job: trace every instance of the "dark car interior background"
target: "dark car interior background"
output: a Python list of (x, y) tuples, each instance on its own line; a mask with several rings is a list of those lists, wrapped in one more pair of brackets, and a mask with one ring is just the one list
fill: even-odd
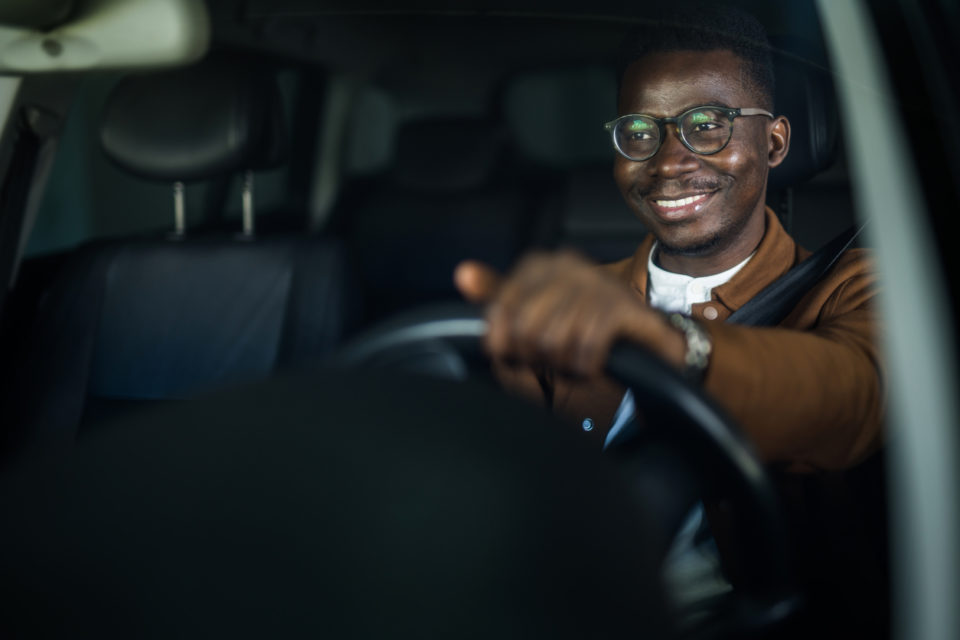
[[(506, 271), (526, 249), (573, 247), (602, 262), (630, 254), (645, 231), (623, 202), (611, 177), (612, 151), (600, 125), (616, 112), (615, 54), (629, 22), (447, 12), (376, 15), (360, 11), (310, 11), (305, 4), (253, 5), (238, 16), (231, 3), (212, 3), (214, 50), (199, 67), (125, 79), (105, 73), (84, 79), (77, 91), (20, 271), (18, 327), (30, 326), (42, 290), (63, 291), (45, 299), (38, 346), (51, 355), (32, 359), (44, 381), (69, 369), (75, 380), (39, 385), (43, 393), (54, 387), (74, 399), (53, 403), (69, 424), (110, 400), (163, 398), (255, 376), (327, 353), (340, 339), (397, 311), (457, 297), (450, 274), (459, 260), (476, 257)], [(763, 11), (778, 47), (778, 107), (795, 125), (788, 162), (772, 174), (768, 200), (801, 243), (814, 250), (853, 222), (832, 86), (812, 4), (796, 3)], [(69, 298), (88, 287), (80, 302)]]
[[(601, 125), (617, 115), (617, 49), (637, 16), (619, 3), (592, 3), (588, 11), (561, 3), (524, 3), (510, 10), (448, 6), (402, 10), (361, 3), (343, 9), (301, 0), (209, 0), (211, 50), (199, 63), (181, 68), (128, 72), (106, 70), (79, 76), (56, 74), (28, 78), (23, 92), (50, 106), (28, 110), (2, 146), (34, 190), (5, 187), (0, 204), (20, 203), (24, 216), (14, 231), (0, 227), (11, 290), (0, 299), (0, 364), (4, 459), (68, 448), (112, 421), (156, 405), (316, 366), (350, 340), (400, 312), (458, 299), (452, 280), (454, 266), (466, 257), (483, 260), (506, 272), (525, 251), (571, 247), (601, 263), (631, 255), (645, 231), (622, 200), (610, 172), (614, 152)], [(739, 3), (759, 17), (770, 32), (777, 74), (776, 111), (790, 117), (793, 137), (788, 161), (771, 173), (767, 199), (787, 229), (805, 248), (816, 250), (856, 222), (830, 60), (814, 2), (753, 2)], [(851, 473), (780, 484), (803, 509), (787, 513), (805, 590), (815, 603), (818, 623), (849, 615), (851, 628), (886, 633), (887, 564), (885, 496), (879, 457)]]

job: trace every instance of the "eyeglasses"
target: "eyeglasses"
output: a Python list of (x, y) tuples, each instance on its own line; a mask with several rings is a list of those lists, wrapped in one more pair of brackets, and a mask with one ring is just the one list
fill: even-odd
[(659, 118), (638, 114), (627, 114), (605, 124), (604, 128), (612, 134), (613, 145), (620, 154), (632, 161), (644, 161), (654, 156), (662, 145), (665, 135), (665, 124), (672, 124), (677, 128), (682, 142), (686, 147), (697, 154), (706, 155), (716, 154), (725, 148), (732, 136), (735, 117), (759, 115), (774, 118), (773, 113), (757, 108), (732, 108), (713, 106), (702, 106), (692, 108), (675, 117)]

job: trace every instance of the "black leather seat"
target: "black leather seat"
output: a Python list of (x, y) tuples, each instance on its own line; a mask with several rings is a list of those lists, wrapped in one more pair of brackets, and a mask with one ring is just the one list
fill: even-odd
[(353, 196), (345, 197), (336, 220), (359, 260), (371, 320), (420, 304), (460, 298), (451, 279), (455, 264), (466, 258), (482, 260), (502, 270), (509, 268), (530, 241), (532, 225), (526, 192), (503, 170), (510, 152), (504, 128), (494, 119), (464, 116), (415, 119), (401, 125), (397, 133), (395, 158), (389, 170), (352, 187)]
[(631, 254), (646, 231), (624, 202), (612, 177), (613, 150), (601, 125), (616, 115), (617, 78), (614, 70), (603, 66), (590, 66), (581, 68), (535, 70), (514, 74), (505, 85), (503, 93), (504, 109), (508, 125), (528, 174), (526, 182), (537, 190), (537, 229), (534, 244), (548, 248), (572, 248), (599, 262), (611, 262)]
[[(99, 241), (80, 248), (68, 260), (42, 300), (20, 383), (11, 446), (49, 447), (72, 442), (83, 426), (127, 404), (181, 397), (224, 384), (265, 377), (277, 369), (319, 359), (333, 349), (356, 320), (358, 304), (343, 246), (326, 237), (259, 237), (240, 233), (192, 235), (188, 232), (161, 237)], [(278, 90), (270, 74), (212, 60), (188, 69), (121, 80), (107, 102), (101, 134), (105, 153), (119, 166), (144, 178), (172, 182), (213, 179), (237, 172), (276, 166), (284, 157), (283, 125)], [(137, 216), (136, 203), (131, 203), (126, 215)]]

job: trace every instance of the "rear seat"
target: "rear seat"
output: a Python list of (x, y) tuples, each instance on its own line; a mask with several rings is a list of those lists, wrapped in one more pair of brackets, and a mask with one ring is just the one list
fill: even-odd
[(478, 116), (420, 118), (403, 123), (397, 129), (394, 159), (386, 171), (353, 184), (340, 205), (335, 224), (345, 235), (359, 261), (369, 319), (373, 321), (400, 310), (427, 303), (459, 298), (451, 278), (456, 263), (467, 258), (480, 259), (506, 271), (529, 243), (532, 226), (528, 196), (503, 168), (510, 154), (505, 131), (498, 122)]
[[(329, 353), (357, 321), (359, 303), (342, 245), (326, 237), (257, 237), (251, 228), (234, 234), (193, 236), (181, 228), (165, 237), (99, 241), (80, 248), (68, 260), (42, 300), (20, 383), (10, 447), (46, 448), (69, 444), (84, 425), (129, 404), (181, 397), (224, 384), (264, 377), (281, 367), (298, 365)], [(211, 60), (193, 68), (124, 79), (109, 98), (102, 127), (103, 148), (117, 165), (144, 178), (181, 184), (277, 165), (283, 158), (283, 126), (276, 86), (269, 74)], [(136, 203), (131, 202), (127, 215), (137, 215)]]
[(535, 245), (548, 248), (572, 248), (599, 262), (614, 261), (632, 253), (647, 231), (622, 199), (612, 175), (613, 151), (602, 124), (616, 115), (617, 78), (612, 68), (590, 66), (571, 69), (550, 69), (515, 74), (503, 91), (506, 118), (524, 164), (540, 186), (537, 218), (539, 225)]

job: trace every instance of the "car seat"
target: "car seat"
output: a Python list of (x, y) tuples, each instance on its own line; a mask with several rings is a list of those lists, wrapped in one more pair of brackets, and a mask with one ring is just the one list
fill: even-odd
[(359, 260), (369, 319), (376, 320), (397, 311), (430, 302), (460, 299), (452, 280), (453, 269), (462, 259), (480, 259), (502, 270), (508, 269), (528, 244), (532, 223), (525, 194), (502, 170), (510, 152), (504, 128), (496, 119), (467, 115), (446, 117), (421, 117), (402, 123), (397, 130), (395, 157), (389, 169), (352, 186), (339, 207), (335, 224), (341, 229)]
[[(95, 241), (77, 250), (67, 260), (40, 303), (19, 384), (7, 448), (45, 448), (68, 444), (88, 425), (128, 405), (181, 397), (228, 383), (265, 377), (277, 369), (307, 362), (331, 352), (352, 325), (359, 305), (343, 246), (328, 237), (257, 237), (253, 225), (252, 197), (246, 193), (244, 225), (237, 233), (193, 235), (186, 229), (179, 201), (186, 184), (274, 166), (282, 161), (285, 144), (278, 88), (268, 72), (213, 58), (192, 68), (124, 78), (109, 97), (100, 131), (103, 150), (118, 166), (143, 178), (174, 183), (176, 222), (173, 232), (161, 237)], [(126, 215), (137, 215), (136, 202), (131, 202)]]
[(515, 73), (506, 81), (502, 92), (503, 108), (511, 135), (515, 140), (527, 184), (536, 191), (538, 225), (535, 232), (534, 245), (546, 248), (572, 248), (598, 262), (612, 262), (632, 253), (647, 231), (624, 202), (612, 177), (612, 149), (601, 125), (616, 114), (617, 79), (613, 69), (601, 66), (585, 66), (570, 69), (552, 68)]

